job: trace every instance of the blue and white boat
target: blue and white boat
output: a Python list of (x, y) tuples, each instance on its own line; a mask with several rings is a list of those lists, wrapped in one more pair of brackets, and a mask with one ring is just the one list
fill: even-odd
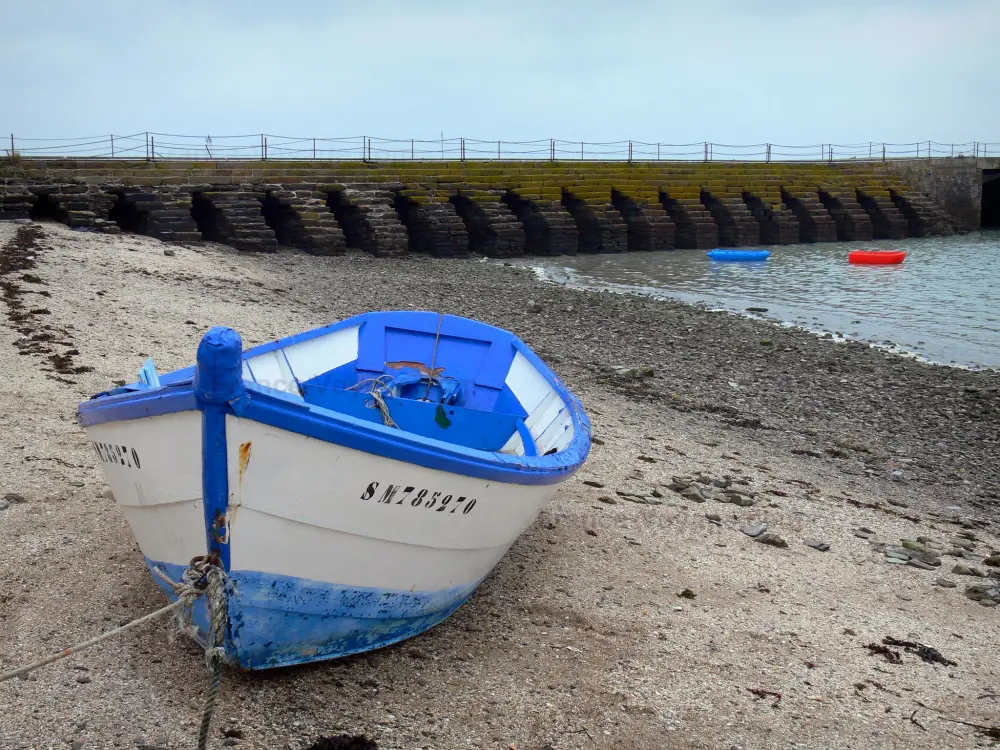
[[(372, 312), (244, 351), (237, 331), (214, 327), (199, 342), (196, 365), (162, 375), (148, 359), (136, 383), (106, 391), (79, 405), (79, 416), (98, 455), (107, 480), (158, 583), (170, 599), (177, 595), (163, 577), (177, 583), (193, 559), (211, 555), (228, 574), (225, 649), (228, 661), (244, 669), (261, 669), (334, 658), (381, 647), (419, 634), (444, 620), (465, 602), (558, 489), (586, 461), (591, 445), (591, 426), (580, 402), (538, 356), (512, 333), (477, 321), (434, 312)], [(207, 606), (202, 596), (194, 605), (191, 634), (205, 646), (208, 638)]]

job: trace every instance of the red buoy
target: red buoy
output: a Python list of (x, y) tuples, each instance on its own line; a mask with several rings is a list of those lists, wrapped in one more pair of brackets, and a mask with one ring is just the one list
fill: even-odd
[(897, 264), (902, 263), (907, 254), (905, 251), (897, 250), (856, 250), (849, 253), (849, 262), (855, 264), (874, 264), (878, 265), (889, 264)]

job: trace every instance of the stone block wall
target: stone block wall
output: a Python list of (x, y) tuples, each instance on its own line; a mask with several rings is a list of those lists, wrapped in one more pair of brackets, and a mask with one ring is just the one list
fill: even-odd
[[(445, 258), (474, 253), (497, 257), (688, 248), (825, 241), (949, 233), (967, 224), (981, 179), (973, 162), (950, 164), (934, 165), (866, 162), (829, 164), (544, 162), (177, 162), (40, 160), (0, 165), (0, 219), (44, 217), (93, 231), (138, 231), (169, 242), (216, 239), (246, 250), (273, 250), (287, 244), (315, 254), (337, 254), (349, 247), (385, 257), (420, 251)], [(948, 215), (935, 195), (956, 210)]]

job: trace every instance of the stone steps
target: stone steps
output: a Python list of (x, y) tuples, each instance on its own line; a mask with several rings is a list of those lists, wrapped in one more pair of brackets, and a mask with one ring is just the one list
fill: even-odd
[(809, 191), (788, 191), (782, 190), (782, 198), (784, 205), (791, 210), (799, 221), (800, 242), (831, 242), (837, 240), (837, 227), (835, 221), (820, 201), (817, 193)]
[(651, 251), (673, 249), (675, 238), (675, 226), (660, 203), (638, 203), (618, 190), (613, 190), (612, 195), (612, 202), (624, 220), (626, 225), (628, 251)]
[(396, 184), (385, 185), (359, 183), (344, 186), (343, 190), (333, 192), (337, 195), (331, 195), (329, 204), (346, 238), (348, 247), (358, 248), (380, 257), (394, 257), (406, 254), (409, 242), (406, 230), (394, 208), (395, 190), (401, 189), (402, 185)]
[(525, 232), (521, 223), (506, 204), (501, 201), (499, 195), (487, 193), (474, 199), (460, 193), (450, 197), (449, 201), (455, 208), (469, 233), (469, 250), (474, 255), (483, 255), (491, 257), (512, 257), (524, 255), (525, 250)]
[(783, 207), (780, 202), (777, 208), (760, 198), (746, 192), (743, 195), (744, 202), (750, 213), (759, 224), (759, 236), (761, 244), (772, 245), (794, 244), (798, 243), (800, 234), (798, 221), (792, 211)]
[(948, 236), (956, 233), (953, 224), (945, 215), (922, 198), (913, 194), (903, 195), (894, 191), (890, 191), (891, 200), (907, 221), (907, 236), (921, 237), (932, 236)]
[(873, 228), (873, 235), (875, 239), (901, 239), (906, 237), (907, 229), (907, 222), (904, 216), (888, 197), (867, 195), (864, 191), (858, 189), (857, 194), (859, 204), (868, 212)]
[(267, 193), (254, 191), (206, 191), (197, 193), (195, 197), (208, 202), (211, 207), (205, 215), (205, 222), (215, 222), (209, 231), (202, 228), (204, 238), (222, 242), (243, 251), (276, 251), (278, 243), (275, 233), (264, 220), (262, 202)]
[(523, 228), (525, 238), (524, 253), (528, 255), (548, 256), (553, 255), (575, 255), (578, 251), (578, 232), (575, 220), (559, 201), (533, 200), (526, 199), (512, 191), (503, 194), (502, 200), (519, 220)]
[(409, 252), (430, 255), (437, 257), (466, 257), (469, 253), (469, 236), (464, 223), (452, 204), (432, 201), (417, 203), (398, 192), (393, 204), (407, 232)]
[(297, 185), (293, 186), (264, 186), (268, 189), (262, 201), (265, 221), (274, 231), (278, 244), (299, 248), (315, 255), (339, 255), (345, 253), (347, 247), (345, 237), (334, 215), (326, 204), (326, 194), (313, 186)]
[(682, 249), (711, 249), (718, 246), (719, 238), (718, 227), (713, 217), (696, 198), (675, 198), (665, 192), (661, 194), (662, 204), (675, 226), (675, 247)]
[(857, 200), (855, 191), (843, 191), (831, 192), (820, 190), (819, 197), (821, 202), (833, 218), (837, 228), (837, 239), (841, 241), (864, 241), (873, 239), (873, 227), (870, 217)]
[(760, 225), (744, 204), (742, 197), (726, 193), (719, 195), (706, 191), (701, 192), (701, 202), (712, 215), (718, 227), (719, 244), (723, 247), (754, 246), (760, 244)]

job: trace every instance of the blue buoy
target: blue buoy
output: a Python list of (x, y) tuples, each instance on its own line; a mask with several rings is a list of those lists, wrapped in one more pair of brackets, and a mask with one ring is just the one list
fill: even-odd
[(770, 250), (751, 250), (743, 249), (739, 250), (715, 249), (708, 252), (707, 255), (714, 260), (723, 261), (762, 261), (767, 259), (770, 254)]

